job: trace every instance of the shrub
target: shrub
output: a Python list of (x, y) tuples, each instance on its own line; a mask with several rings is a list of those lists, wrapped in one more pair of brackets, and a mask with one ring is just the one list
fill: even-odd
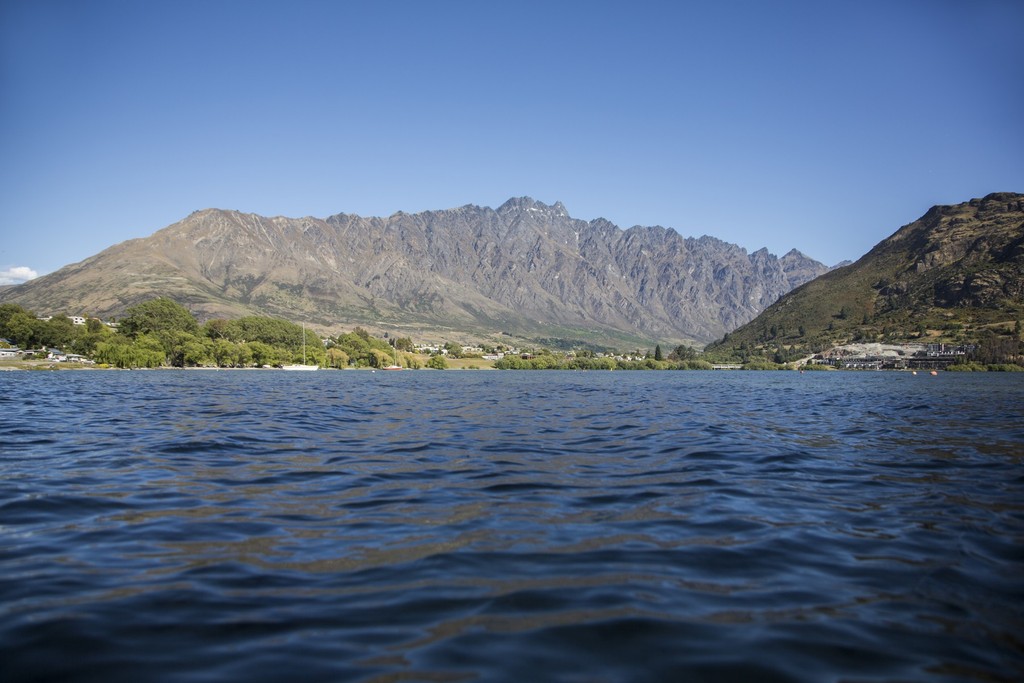
[(743, 365), (743, 370), (777, 370), (784, 369), (786, 367), (766, 360), (752, 360)]

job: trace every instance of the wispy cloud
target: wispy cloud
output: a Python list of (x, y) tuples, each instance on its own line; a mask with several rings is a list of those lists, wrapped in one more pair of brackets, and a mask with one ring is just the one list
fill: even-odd
[(19, 284), (38, 277), (37, 271), (25, 266), (13, 266), (0, 271), (0, 285), (8, 285)]

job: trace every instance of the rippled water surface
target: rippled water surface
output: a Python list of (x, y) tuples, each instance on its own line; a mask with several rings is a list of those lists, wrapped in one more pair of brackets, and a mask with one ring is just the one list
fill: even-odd
[(1024, 377), (995, 374), (659, 372), (112, 372), (3, 372), (0, 381), (0, 680), (24, 680), (349, 680), (824, 681), (925, 680), (1012, 681), (1024, 679)]

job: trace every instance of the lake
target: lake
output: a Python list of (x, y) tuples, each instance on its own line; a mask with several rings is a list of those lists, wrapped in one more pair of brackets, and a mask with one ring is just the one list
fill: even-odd
[(423, 372), (158, 371), (6, 372), (0, 381), (0, 681), (85, 681), (523, 681), (1024, 681), (1024, 375), (992, 373), (598, 372)]

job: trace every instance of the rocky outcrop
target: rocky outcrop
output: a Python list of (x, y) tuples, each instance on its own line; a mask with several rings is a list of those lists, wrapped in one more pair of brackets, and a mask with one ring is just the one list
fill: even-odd
[(897, 267), (879, 292), (883, 295), (877, 308), (883, 311), (911, 303), (918, 308), (930, 306), (951, 307), (989, 307), (1020, 298), (1024, 271), (1024, 200), (1021, 195), (1010, 193), (996, 193), (958, 205), (934, 207), (917, 221), (905, 226), (870, 252), (868, 256), (894, 263)]
[(110, 317), (145, 298), (171, 295), (202, 317), (254, 312), (310, 321), (326, 327), (366, 324), (382, 328), (452, 329), (586, 336), (595, 330), (646, 339), (707, 341), (749, 320), (784, 293), (828, 270), (794, 249), (780, 259), (763, 249), (752, 253), (711, 237), (687, 238), (663, 227), (634, 227), (624, 231), (602, 218), (587, 222), (572, 218), (561, 202), (549, 205), (521, 196), (495, 209), (473, 205), (415, 214), (398, 213), (386, 218), (339, 214), (324, 219), (268, 217), (214, 209), (199, 211), (147, 238), (121, 243), (91, 258), (10, 290), (2, 298), (46, 312), (80, 312)]

